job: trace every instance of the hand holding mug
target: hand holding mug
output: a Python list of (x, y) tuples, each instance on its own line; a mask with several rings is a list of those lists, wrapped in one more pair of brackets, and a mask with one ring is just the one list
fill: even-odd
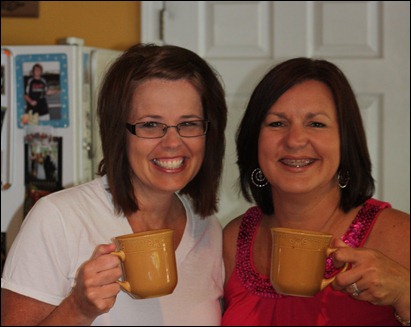
[(70, 295), (73, 299), (73, 303), (75, 303), (86, 320), (82, 321), (81, 325), (89, 325), (98, 316), (109, 311), (115, 304), (117, 294), (120, 292), (120, 288), (114, 283), (121, 275), (121, 271), (119, 267), (118, 260), (109, 254), (115, 249), (115, 244), (100, 244), (95, 249), (90, 259), (81, 266), (78, 272), (75, 285)]

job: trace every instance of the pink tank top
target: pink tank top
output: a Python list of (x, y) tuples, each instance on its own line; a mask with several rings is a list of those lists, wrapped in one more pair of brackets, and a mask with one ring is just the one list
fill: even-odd
[[(236, 265), (234, 271), (226, 285), (224, 293), (225, 311), (222, 320), (222, 325), (238, 326), (243, 325), (253, 326), (276, 325), (283, 326), (287, 325), (302, 326), (326, 325), (343, 326), (357, 326), (361, 325), (380, 326), (399, 325), (394, 317), (393, 308), (389, 306), (377, 306), (367, 302), (356, 300), (344, 293), (334, 290), (329, 286), (311, 298), (288, 296), (277, 294), (271, 284), (269, 276), (260, 275), (255, 269), (252, 262), (252, 246), (255, 235), (262, 218), (262, 211), (257, 207), (252, 207), (245, 213), (240, 226), (237, 242)], [(352, 247), (362, 247), (368, 236), (380, 211), (385, 208), (390, 208), (391, 204), (373, 199), (369, 199), (361, 209), (342, 238), (344, 242)], [(328, 257), (324, 276), (328, 278), (337, 271)]]

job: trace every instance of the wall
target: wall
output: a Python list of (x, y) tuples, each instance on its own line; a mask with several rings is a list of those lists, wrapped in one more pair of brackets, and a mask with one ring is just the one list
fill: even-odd
[(140, 41), (140, 1), (39, 1), (39, 18), (11, 18), (7, 17), (1, 18), (1, 45), (51, 45), (56, 44), (58, 38), (73, 37), (78, 37), (85, 40), (85, 45), (119, 50), (123, 50)]

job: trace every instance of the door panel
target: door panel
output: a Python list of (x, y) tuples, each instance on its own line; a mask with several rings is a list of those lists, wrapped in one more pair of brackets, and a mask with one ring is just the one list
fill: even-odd
[[(332, 61), (342, 69), (350, 81), (359, 101), (373, 165), (373, 175), (376, 180), (376, 197), (390, 202), (397, 208), (410, 213), (410, 99), (409, 95), (410, 85), (410, 3), (399, 1), (295, 1), (191, 1), (187, 2), (175, 1), (142, 1), (142, 42), (153, 42), (179, 45), (193, 50), (203, 57), (219, 71), (224, 82), (229, 110), (229, 119), (226, 133), (227, 145), (219, 217), (224, 224), (244, 211), (250, 204), (245, 202), (236, 190), (237, 171), (234, 135), (252, 90), (269, 68), (282, 61), (296, 56), (320, 57)], [(158, 22), (159, 10), (163, 10), (162, 29)]]

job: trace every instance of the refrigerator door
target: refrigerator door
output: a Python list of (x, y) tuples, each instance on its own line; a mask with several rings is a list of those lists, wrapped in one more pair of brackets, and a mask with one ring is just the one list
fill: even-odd
[[(99, 137), (95, 114), (96, 96), (101, 79), (110, 62), (119, 55), (119, 51), (72, 45), (38, 46), (2, 46), (2, 111), (1, 166), (2, 187), (1, 226), (2, 230), (16, 234), (23, 218), (25, 197), (27, 193), (27, 176), (31, 176), (31, 167), (35, 164), (33, 155), (43, 151), (48, 145), (52, 149), (45, 152), (56, 152), (54, 166), (61, 170), (60, 185), (65, 188), (91, 180), (95, 175), (95, 162), (102, 159), (98, 151)], [(44, 95), (48, 108), (48, 115), (42, 115), (41, 110), (30, 107), (27, 96), (30, 79), (34, 79), (34, 68), (38, 63), (42, 68), (42, 76), (33, 83), (36, 90)], [(51, 135), (52, 142), (35, 147), (27, 145), (27, 139), (37, 134)]]
[[(1, 69), (2, 74), (1, 93), (2, 115), (1, 144), (1, 242), (2, 266), (7, 252), (18, 232), (25, 215), (39, 198), (53, 191), (85, 182), (94, 178), (97, 166), (102, 157), (101, 153), (96, 113), (96, 102), (98, 89), (103, 75), (108, 66), (121, 52), (105, 49), (86, 47), (76, 39), (74, 43), (51, 46), (2, 46)], [(35, 76), (34, 70), (43, 72), (41, 76)], [(37, 101), (43, 105), (36, 106)]]
[[(66, 186), (75, 184), (78, 178), (76, 173), (72, 167), (79, 157), (75, 154), (77, 145), (74, 136), (76, 112), (79, 108), (79, 93), (76, 81), (79, 79), (79, 66), (78, 49), (73, 46), (2, 46), (2, 105), (5, 109), (5, 114), (2, 122), (1, 163), (2, 187), (1, 225), (2, 231), (11, 231), (16, 232), (23, 218), (24, 202), (26, 195), (26, 185), (29, 168), (30, 155), (27, 150), (26, 136), (29, 132), (29, 127), (37, 126), (39, 130), (46, 129), (51, 131), (57, 137), (61, 137), (62, 141), (61, 156), (62, 171), (61, 182)], [(47, 119), (43, 121), (40, 114), (35, 112), (30, 108), (26, 93), (30, 84), (31, 104), (40, 102), (40, 98), (47, 103), (48, 112)], [(33, 76), (34, 67), (41, 67), (42, 76), (38, 79)]]
[(106, 72), (109, 67), (113, 62), (122, 53), (118, 51), (110, 50), (93, 49), (90, 54), (90, 64), (92, 73), (91, 76), (91, 105), (93, 109), (91, 112), (91, 130), (92, 134), (91, 151), (93, 155), (92, 175), (95, 176), (99, 164), (102, 158), (103, 157), (99, 132), (98, 119), (96, 111), (97, 105), (99, 87)]

